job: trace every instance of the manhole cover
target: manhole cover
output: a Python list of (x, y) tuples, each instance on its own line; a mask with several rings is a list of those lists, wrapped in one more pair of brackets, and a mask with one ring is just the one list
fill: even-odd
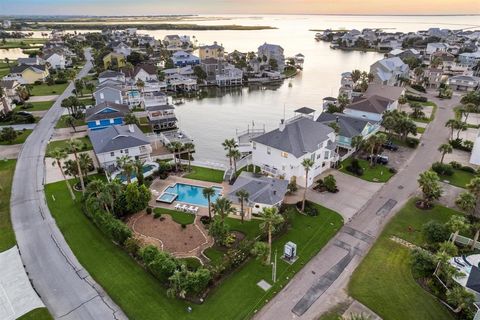
[(400, 190), (404, 188), (404, 186), (400, 185), (399, 184), (398, 189), (400, 189)]

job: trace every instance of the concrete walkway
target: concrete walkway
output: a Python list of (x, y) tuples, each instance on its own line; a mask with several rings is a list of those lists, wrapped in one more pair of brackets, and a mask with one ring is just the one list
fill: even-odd
[[(345, 301), (348, 297), (346, 293), (350, 276), (362, 260), (386, 224), (416, 192), (418, 188), (417, 178), (420, 173), (428, 169), (432, 163), (439, 160), (440, 155), (437, 149), (439, 145), (447, 141), (449, 134), (444, 125), (447, 120), (453, 117), (453, 107), (459, 103), (460, 97), (455, 96), (450, 100), (439, 100), (429, 93), (429, 99), (437, 103), (438, 109), (434, 120), (427, 128), (419, 146), (397, 174), (388, 181), (352, 218), (341, 230), (292, 280), (285, 288), (262, 309), (254, 318), (259, 319), (315, 319), (340, 302)], [(325, 289), (325, 280), (326, 276), (330, 283)]]
[(0, 145), (0, 159), (16, 159), (21, 150), (22, 146), (22, 144), (17, 144), (15, 145)]
[(34, 309), (45, 307), (44, 305), (33, 288), (23, 266), (19, 252), (16, 246), (15, 246), (10, 249), (0, 253), (0, 319), (5, 320), (13, 320), (20, 317)]
[(30, 129), (31, 130), (35, 128), (37, 124), (35, 123), (31, 123), (33, 124), (22, 124), (4, 125), (0, 126), (0, 130), (7, 127), (12, 127), (14, 130), (19, 131), (26, 129)]
[(55, 101), (60, 96), (58, 95), (44, 95), (42, 96), (31, 96), (28, 101), (29, 102), (36, 102), (51, 101)]

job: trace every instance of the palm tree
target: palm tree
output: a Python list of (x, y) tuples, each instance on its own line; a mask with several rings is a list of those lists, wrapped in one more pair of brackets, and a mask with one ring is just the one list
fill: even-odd
[(359, 135), (358, 136), (354, 136), (351, 140), (351, 147), (355, 149), (355, 153), (362, 149), (365, 141), (363, 140), (363, 136)]
[(453, 152), (453, 147), (449, 144), (443, 144), (439, 146), (438, 151), (442, 153), (440, 164), (441, 162), (443, 165), (444, 157), (448, 152), (449, 154)]
[(59, 148), (55, 148), (54, 150), (49, 153), (50, 157), (51, 157), (56, 160), (52, 163), (53, 167), (56, 163), (60, 170), (63, 178), (64, 179), (72, 199), (73, 201), (76, 198), (70, 184), (66, 178), (65, 173), (62, 166), (61, 161), (67, 158), (67, 153), (66, 151)]
[(77, 166), (80, 181), (82, 192), (83, 194), (85, 191), (85, 185), (84, 181), (81, 167), (78, 155), (78, 152), (82, 151), (83, 147), (83, 142), (77, 139), (71, 139), (67, 144), (67, 150), (75, 155), (74, 156)]
[(213, 205), (213, 209), (214, 213), (220, 216), (222, 225), (223, 227), (225, 218), (226, 217), (230, 214), (234, 213), (235, 211), (230, 200), (226, 198), (220, 197), (219, 197)]
[(131, 182), (131, 176), (135, 169), (134, 164), (130, 156), (126, 155), (123, 156), (119, 157), (118, 157), (116, 162), (119, 167), (123, 170), (123, 172), (127, 179), (127, 183), (130, 184)]
[(457, 120), (455, 130), (456, 128), (457, 132), (456, 139), (459, 139), (460, 132), (465, 131), (469, 128), (468, 127), (466, 123), (462, 122), (459, 120)]
[(128, 125), (130, 124), (134, 124), (138, 125), (139, 124), (139, 120), (138, 119), (133, 112), (131, 112), (126, 115), (125, 116), (123, 122), (124, 120), (124, 124)]
[(452, 305), (456, 306), (456, 310), (453, 310), (454, 313), (458, 313), (464, 309), (468, 306), (472, 305), (475, 301), (475, 295), (472, 293), (465, 290), (464, 287), (458, 286), (456, 286), (452, 289), (447, 291), (447, 302)]
[(241, 206), (241, 211), (240, 209), (241, 217), (241, 221), (243, 224), (244, 220), (244, 214), (245, 216), (244, 207), (244, 202), (247, 201), (248, 201), (249, 194), (246, 190), (242, 189), (240, 189), (240, 190), (236, 192), (236, 196), (237, 196)]
[(474, 215), (478, 217), (480, 213), (480, 177), (473, 177), (475, 178), (471, 179), (470, 183), (466, 185), (466, 189), (474, 195), (476, 200)]
[(222, 144), (222, 145), (227, 152), (227, 157), (229, 157), (230, 165), (230, 169), (232, 166), (232, 158), (230, 155), (232, 149), (236, 148), (236, 143), (234, 139), (226, 139)]
[(211, 213), (211, 199), (216, 193), (215, 194), (215, 189), (211, 187), (207, 187), (203, 189), (203, 196), (207, 199), (208, 203), (208, 210), (210, 220), (212, 218)]
[(110, 206), (112, 211), (112, 214), (115, 214), (115, 200), (121, 195), (122, 191), (122, 187), (120, 183), (116, 180), (114, 180), (112, 181), (106, 185), (107, 191), (111, 196), (112, 196), (110, 200), (111, 200)]
[(140, 79), (138, 79), (136, 83), (136, 86), (141, 90), (139, 91), (143, 91), (143, 89), (145, 85), (145, 83)]
[(474, 113), (478, 112), (478, 106), (472, 103), (468, 103), (461, 108), (462, 113), (464, 116), (465, 117), (463, 121), (466, 125), (468, 117), (470, 113)]
[(175, 166), (176, 172), (178, 171), (178, 165), (177, 156), (177, 152), (179, 153), (183, 146), (181, 142), (177, 141), (175, 141), (168, 144), (167, 145), (168, 150), (173, 153)]
[(284, 221), (283, 216), (279, 214), (276, 207), (264, 207), (262, 210), (262, 215), (263, 221), (260, 225), (261, 229), (266, 231), (268, 236), (268, 246), (269, 250), (268, 254), (267, 263), (269, 265), (271, 261), (272, 241), (272, 234), (275, 230), (277, 225)]
[(454, 131), (457, 126), (457, 121), (459, 120), (454, 119), (450, 119), (445, 123), (445, 127), (450, 128), (451, 132), (450, 137), (451, 141), (452, 139), (453, 141)]
[(109, 191), (105, 182), (100, 180), (96, 179), (89, 183), (86, 189), (86, 193), (87, 201), (92, 205), (98, 205), (98, 208), (102, 208), (110, 214), (109, 206), (113, 201), (113, 195)]
[(301, 211), (303, 212), (305, 208), (306, 195), (308, 187), (308, 174), (310, 170), (313, 166), (315, 161), (309, 158), (304, 158), (301, 164), (304, 168), (305, 172), (305, 188), (303, 196), (302, 205), (302, 209)]
[(370, 166), (374, 167), (375, 154), (374, 154), (377, 147), (378, 143), (377, 135), (372, 135), (366, 140), (366, 144), (365, 146), (369, 151), (370, 149)]
[(234, 168), (234, 172), (236, 177), (237, 167), (237, 159), (238, 161), (241, 157), (241, 154), (239, 150), (235, 148), (233, 149), (231, 149), (227, 155), (228, 156), (233, 160)]
[(474, 194), (469, 191), (465, 191), (465, 192), (460, 193), (458, 197), (456, 198), (455, 203), (458, 207), (464, 211), (469, 214), (472, 214), (475, 208), (476, 204), (476, 198)]
[(133, 162), (134, 170), (136, 172), (137, 182), (139, 185), (143, 185), (144, 181), (143, 166), (144, 168), (144, 161), (137, 159)]
[(458, 236), (460, 232), (467, 230), (469, 225), (465, 217), (457, 215), (453, 215), (447, 223), (447, 225), (449, 228), (451, 232), (455, 232), (452, 238), (452, 243), (454, 243)]
[(187, 153), (188, 159), (188, 171), (191, 171), (191, 154), (194, 150), (195, 149), (195, 145), (193, 143), (189, 142), (188, 142), (183, 145), (183, 146)]
[(439, 178), (436, 172), (429, 170), (420, 174), (419, 177), (418, 182), (423, 194), (423, 197), (421, 203), (422, 207), (429, 207), (434, 199), (435, 200), (440, 198), (443, 191), (441, 186), (439, 183)]

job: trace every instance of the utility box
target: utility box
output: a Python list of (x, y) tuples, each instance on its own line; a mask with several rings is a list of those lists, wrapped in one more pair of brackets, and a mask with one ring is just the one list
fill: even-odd
[(297, 245), (294, 243), (290, 241), (286, 243), (284, 247), (284, 259), (290, 261), (292, 261), (296, 260), (297, 252)]

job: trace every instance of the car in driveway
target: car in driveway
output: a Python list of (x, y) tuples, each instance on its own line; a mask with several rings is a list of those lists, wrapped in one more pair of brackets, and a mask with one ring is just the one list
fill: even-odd
[(383, 148), (387, 150), (393, 151), (397, 151), (399, 148), (398, 146), (391, 141), (388, 141), (382, 145)]
[(383, 155), (379, 154), (375, 155), (371, 155), (367, 156), (367, 160), (370, 162), (373, 156), (373, 161), (378, 164), (387, 165), (389, 160), (388, 156)]

